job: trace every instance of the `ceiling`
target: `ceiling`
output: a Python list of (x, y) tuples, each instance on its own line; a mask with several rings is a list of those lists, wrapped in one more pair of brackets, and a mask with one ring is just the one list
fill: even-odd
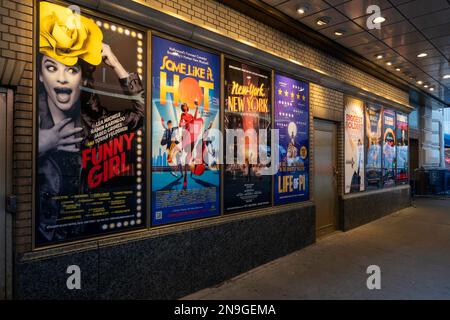
[[(450, 0), (262, 0), (267, 4), (313, 29), (364, 57), (418, 88), (427, 92), (449, 103), (450, 83)], [(371, 14), (367, 14), (366, 10), (369, 5), (378, 5), (385, 20), (381, 25), (380, 29), (368, 29), (366, 22)], [(317, 20), (324, 17), (328, 17), (329, 21), (326, 25), (318, 25)], [(297, 10), (301, 7), (308, 9), (301, 15)], [(343, 35), (336, 35), (335, 31), (341, 31)], [(417, 57), (422, 53), (426, 53), (426, 57)]]

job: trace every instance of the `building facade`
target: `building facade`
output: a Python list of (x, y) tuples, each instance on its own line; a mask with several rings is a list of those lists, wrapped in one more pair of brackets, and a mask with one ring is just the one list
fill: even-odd
[[(443, 115), (438, 101), (422, 97), (373, 75), (218, 1), (204, 0), (91, 1), (85, 0), (71, 2), (20, 0), (2, 0), (0, 8), (0, 71), (5, 124), (5, 158), (1, 165), (5, 186), (2, 192), (7, 196), (1, 225), (4, 231), (4, 296), (19, 298), (177, 298), (228, 279), (257, 266), (314, 243), (318, 237), (337, 230), (346, 231), (410, 205), (411, 147), (408, 151), (410, 138), (417, 140), (418, 166), (444, 166)], [(98, 66), (93, 76), (94, 88), (82, 82), (81, 100), (86, 92), (98, 97), (101, 104), (113, 107), (94, 120), (90, 112), (90, 146), (72, 153), (82, 153), (87, 191), (59, 195), (58, 209), (48, 209), (44, 191), (56, 180), (54, 170), (44, 169), (41, 147), (45, 146), (45, 131), (57, 123), (49, 101), (41, 101), (45, 73), (56, 69), (46, 66), (46, 55), (70, 68), (69, 53), (48, 50), (57, 34), (49, 31), (48, 39), (42, 34), (49, 28), (44, 13), (69, 14), (62, 9), (72, 5), (70, 12), (81, 10), (81, 24), (92, 24), (89, 35), (101, 30), (115, 56), (103, 47), (102, 57), (80, 53), (80, 57)], [(287, 149), (281, 159), (291, 153), (302, 178), (293, 182), (288, 174), (259, 175), (259, 166), (249, 164), (251, 154), (238, 169), (229, 164), (211, 163), (168, 171), (172, 149), (163, 139), (172, 124), (186, 125), (181, 121), (200, 110), (203, 138), (200, 146), (215, 156), (214, 139), (207, 139), (211, 127), (225, 135), (225, 129), (248, 128), (250, 108), (245, 101), (250, 97), (256, 100), (251, 128), (283, 128), (286, 122), (296, 124), (287, 137), (280, 136)], [(117, 150), (126, 148), (126, 139), (137, 139), (128, 147), (132, 152), (111, 160), (102, 177), (96, 175), (93, 150), (106, 157), (104, 142), (119, 143), (112, 131), (117, 119), (124, 117), (128, 131)], [(187, 103), (186, 111), (179, 105), (169, 78), (186, 85), (195, 96), (178, 92)], [(70, 290), (67, 286), (71, 266), (77, 266), (81, 272), (82, 290)], [(135, 77), (117, 85), (121, 69), (114, 57), (126, 66), (134, 65)], [(60, 183), (68, 183), (66, 160), (70, 158), (56, 158)], [(56, 100), (64, 101), (73, 92), (56, 87)], [(276, 198), (294, 186), (300, 191), (289, 198)], [(203, 91), (189, 87), (189, 80), (196, 77)], [(89, 197), (82, 203), (105, 203), (91, 209), (81, 204), (81, 196)], [(167, 187), (170, 175), (177, 178), (178, 187)], [(281, 108), (294, 107), (297, 93), (299, 114)], [(125, 207), (116, 217), (111, 214), (115, 205)], [(409, 129), (408, 116), (415, 108), (415, 120)], [(174, 112), (163, 109), (169, 96)], [(100, 184), (106, 200), (93, 190)], [(80, 219), (66, 214), (78, 208)], [(44, 116), (49, 114), (53, 117), (46, 128)], [(209, 87), (209, 98), (199, 105)], [(117, 110), (117, 100), (128, 107)], [(303, 140), (292, 141), (303, 130)], [(224, 151), (228, 152), (227, 138), (223, 137)], [(371, 151), (380, 153), (370, 163)], [(181, 60), (193, 63), (180, 68)], [(60, 210), (55, 217), (50, 210)], [(45, 104), (50, 112), (42, 111)]]

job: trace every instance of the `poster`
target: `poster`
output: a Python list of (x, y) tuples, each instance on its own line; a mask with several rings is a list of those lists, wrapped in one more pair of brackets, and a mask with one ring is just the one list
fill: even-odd
[(270, 138), (271, 118), (271, 72), (251, 65), (230, 59), (225, 59), (225, 113), (224, 124), (226, 131), (236, 133), (236, 138), (228, 139), (225, 135), (225, 159), (224, 186), (224, 213), (234, 212), (240, 210), (252, 209), (270, 205), (272, 197), (272, 176), (264, 174), (264, 170), (269, 164), (265, 160), (270, 159), (270, 139), (263, 139), (264, 132)]
[(218, 131), (220, 127), (220, 56), (156, 36), (152, 37), (152, 68), (153, 72), (152, 113), (152, 224), (157, 225), (220, 215), (220, 174), (218, 162), (220, 135)]
[(364, 158), (364, 104), (362, 101), (349, 97), (345, 97), (345, 133), (344, 137), (345, 141), (345, 193), (364, 191), (365, 187)]
[(383, 116), (383, 186), (387, 187), (395, 185), (395, 179), (396, 157), (396, 136), (395, 129), (396, 131), (395, 112), (389, 109), (384, 109)]
[(400, 113), (396, 113), (396, 124), (397, 148), (397, 157), (396, 178), (397, 184), (405, 184), (409, 183), (408, 166), (409, 166), (408, 161), (409, 154), (408, 147), (408, 119), (407, 115)]
[(366, 190), (371, 190), (381, 188), (382, 180), (382, 121), (383, 107), (379, 107), (368, 102), (365, 112), (366, 138)]
[(309, 99), (308, 84), (300, 81), (276, 74), (274, 81), (274, 92), (275, 96), (274, 103), (275, 112), (274, 117), (274, 128), (279, 130), (279, 167), (274, 179), (274, 201), (276, 205), (309, 200)]
[(145, 227), (145, 163), (143, 159), (145, 152), (145, 99), (144, 91), (146, 34), (138, 30), (101, 19), (95, 19), (86, 15), (75, 6), (67, 7), (47, 2), (39, 2), (39, 32), (37, 66), (38, 92), (38, 146), (36, 196), (35, 241), (37, 247)]

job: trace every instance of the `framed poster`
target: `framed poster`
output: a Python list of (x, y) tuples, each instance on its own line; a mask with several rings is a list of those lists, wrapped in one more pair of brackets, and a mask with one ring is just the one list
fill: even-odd
[(274, 116), (274, 128), (279, 130), (279, 166), (274, 178), (274, 203), (277, 205), (309, 200), (309, 88), (308, 83), (302, 82), (279, 74), (275, 74), (274, 83), (274, 107), (275, 111)]
[(409, 146), (408, 133), (408, 119), (407, 115), (396, 112), (396, 125), (397, 147), (397, 157), (396, 176), (396, 180), (397, 184), (409, 184), (409, 179), (408, 170), (409, 164), (408, 159), (409, 155), (408, 144)]
[[(226, 58), (224, 67), (225, 81), (225, 113), (224, 124), (226, 132), (225, 139), (224, 206), (225, 213), (234, 212), (240, 210), (253, 209), (270, 205), (272, 201), (272, 176), (264, 173), (264, 168), (271, 165), (264, 160), (270, 159), (271, 98), (271, 72), (267, 70), (242, 62)], [(264, 134), (268, 139), (263, 139)]]
[(153, 35), (152, 40), (152, 145), (152, 226), (220, 215), (220, 172), (217, 157), (219, 153), (220, 141), (220, 56), (180, 43)]
[(145, 86), (146, 52), (146, 33), (126, 25), (87, 15), (76, 6), (67, 6), (41, 1), (39, 5), (38, 18), (39, 34), (37, 64), (38, 116), (37, 131), (38, 140), (36, 165), (37, 169), (36, 190), (35, 243), (37, 247), (140, 228), (146, 226), (145, 207), (145, 130), (144, 126), (146, 105), (144, 90)]
[(345, 193), (364, 191), (365, 187), (364, 156), (364, 105), (363, 101), (349, 97), (345, 97), (345, 120), (344, 124), (345, 130), (344, 138), (345, 140)]
[(383, 116), (383, 186), (387, 187), (395, 185), (396, 156), (396, 119), (395, 112), (390, 109), (384, 109)]
[(382, 184), (382, 119), (383, 109), (371, 103), (367, 103), (365, 111), (366, 137), (366, 190), (371, 190), (381, 188)]

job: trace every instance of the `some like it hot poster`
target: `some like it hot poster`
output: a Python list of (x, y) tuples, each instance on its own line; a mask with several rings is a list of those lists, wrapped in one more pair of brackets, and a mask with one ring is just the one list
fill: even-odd
[(220, 214), (220, 205), (219, 186), (220, 178), (218, 160), (220, 133), (219, 135), (220, 75), (220, 59), (218, 55), (207, 52), (179, 43), (153, 35), (152, 42), (153, 55), (152, 68), (153, 78), (152, 107), (152, 225), (158, 225), (213, 216)]

